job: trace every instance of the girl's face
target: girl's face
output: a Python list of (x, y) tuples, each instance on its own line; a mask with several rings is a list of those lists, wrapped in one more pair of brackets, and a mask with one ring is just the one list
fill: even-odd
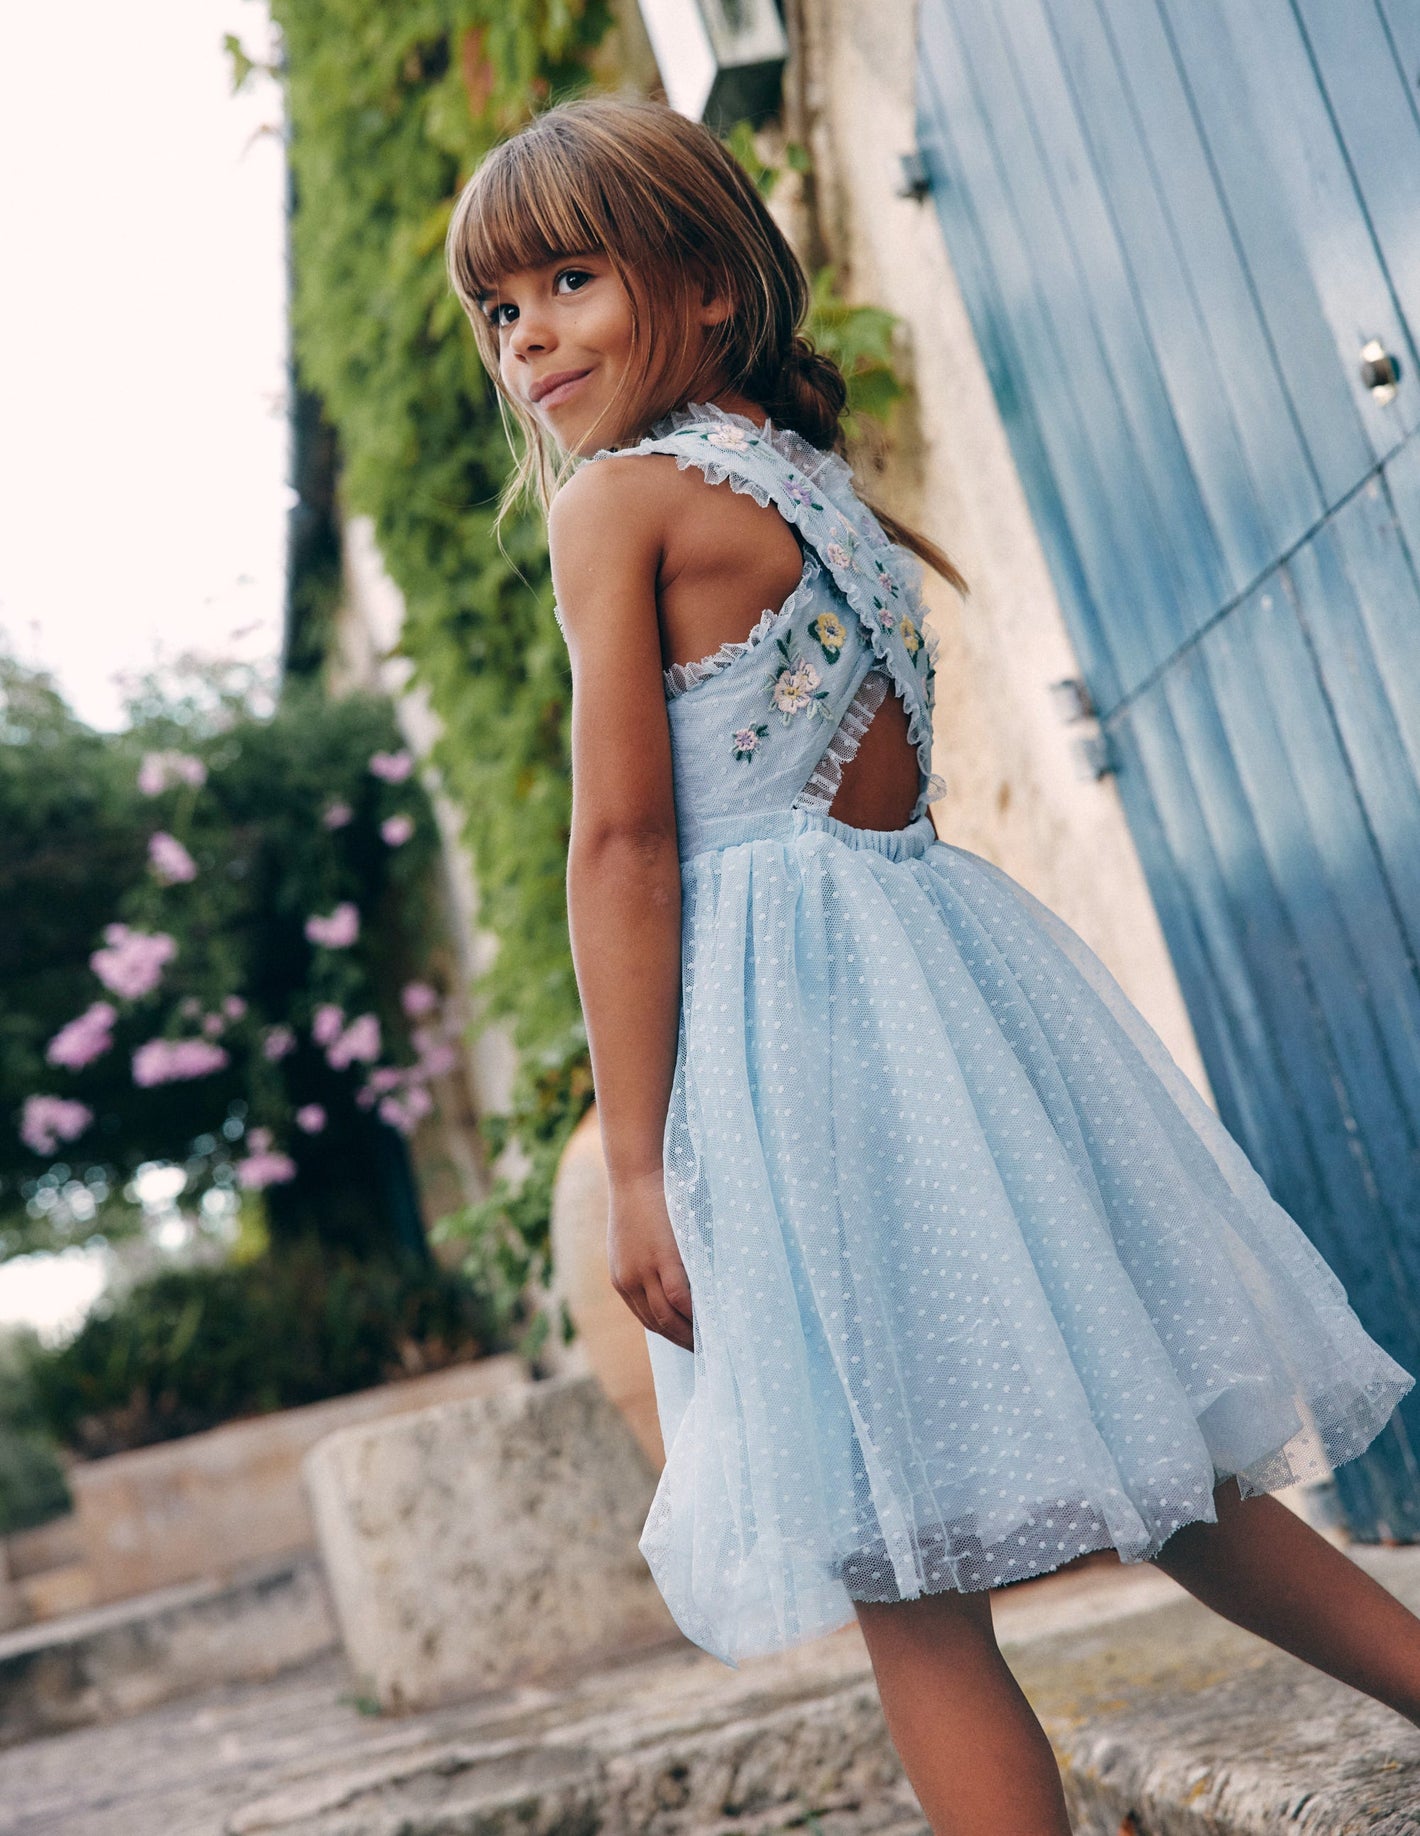
[[(498, 338), (500, 378), (505, 391), (541, 421), (564, 450), (584, 455), (616, 442), (626, 431), (613, 426), (607, 410), (627, 375), (632, 353), (632, 303), (626, 289), (606, 255), (598, 251), (560, 256), (542, 265), (506, 274), (478, 302)], [(712, 299), (697, 314), (702, 327), (723, 316), (724, 306)]]

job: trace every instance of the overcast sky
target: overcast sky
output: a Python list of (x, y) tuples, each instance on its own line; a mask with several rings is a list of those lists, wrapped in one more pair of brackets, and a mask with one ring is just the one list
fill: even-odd
[(234, 31), (253, 53), (270, 55), (265, 0), (78, 0), (64, 9), (18, 4), (6, 10), (0, 77), (0, 224), (6, 280), (0, 291), (0, 633), (23, 658), (52, 666), (77, 713), (102, 728), (122, 723), (115, 676), (189, 648), (256, 659), (279, 651), (286, 475), (283, 190), (279, 95), (268, 79), (233, 97), (222, 35)]

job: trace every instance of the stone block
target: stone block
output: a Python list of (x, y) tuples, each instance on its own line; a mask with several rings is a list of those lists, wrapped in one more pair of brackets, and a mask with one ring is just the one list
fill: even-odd
[(636, 1546), (655, 1487), (655, 1473), (628, 1426), (592, 1376), (547, 1379), (331, 1436), (311, 1451), (303, 1468), (320, 1546), (348, 1659), (362, 1686), (388, 1710), (403, 1711), (467, 1698), (514, 1681), (566, 1674), (598, 1659), (680, 1638)]
[(68, 1473), (82, 1550), (96, 1603), (127, 1599), (190, 1580), (226, 1578), (255, 1562), (310, 1549), (315, 1537), (301, 1480), (301, 1462), (309, 1448), (340, 1427), (420, 1409), (526, 1380), (524, 1360), (509, 1354), (457, 1364), (439, 1371), (302, 1406), (228, 1423), (206, 1432), (72, 1466)]

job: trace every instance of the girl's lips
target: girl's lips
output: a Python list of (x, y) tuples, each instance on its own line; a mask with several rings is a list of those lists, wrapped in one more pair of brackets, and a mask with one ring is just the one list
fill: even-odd
[(540, 397), (537, 406), (542, 409), (558, 406), (569, 397), (571, 393), (585, 381), (591, 371), (587, 371), (564, 382)]

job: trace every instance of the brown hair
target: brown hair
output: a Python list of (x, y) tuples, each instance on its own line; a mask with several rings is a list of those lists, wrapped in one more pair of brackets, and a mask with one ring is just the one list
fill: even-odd
[[(549, 437), (542, 423), (501, 387), (497, 331), (479, 305), (501, 276), (576, 252), (602, 251), (631, 300), (633, 363), (605, 415), (613, 420), (607, 445), (631, 442), (660, 418), (715, 387), (735, 388), (759, 405), (774, 425), (791, 429), (817, 448), (843, 455), (846, 382), (838, 366), (799, 330), (811, 298), (805, 270), (742, 167), (711, 131), (661, 103), (625, 96), (594, 96), (553, 106), (488, 153), (457, 199), (446, 240), (451, 283), (474, 328), (480, 355), (494, 383), (517, 464), (499, 503), (498, 525), (516, 501), (534, 494), (543, 511), (578, 461), (570, 454), (549, 478)], [(937, 544), (870, 504), (889, 537), (910, 549), (965, 594), (967, 581)], [(729, 316), (705, 329), (702, 349), (697, 352), (691, 301), (708, 287), (734, 302)], [(523, 432), (521, 452), (509, 426), (508, 410)], [(653, 382), (653, 354), (664, 359)]]

